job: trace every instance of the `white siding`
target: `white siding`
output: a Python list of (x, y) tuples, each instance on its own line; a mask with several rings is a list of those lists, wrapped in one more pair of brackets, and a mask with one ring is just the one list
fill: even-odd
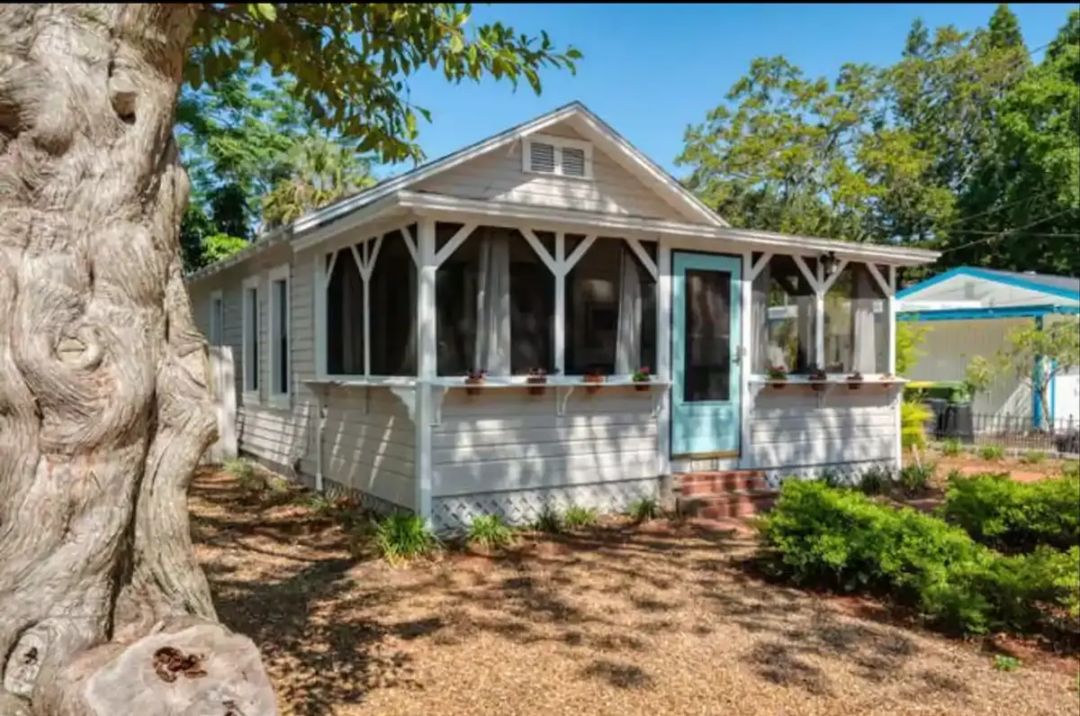
[(657, 477), (657, 424), (650, 395), (621, 388), (606, 388), (590, 396), (578, 387), (567, 401), (564, 416), (557, 415), (555, 390), (549, 387), (544, 396), (529, 396), (525, 390), (489, 390), (478, 396), (469, 396), (462, 390), (450, 390), (443, 402), (441, 423), (432, 429), (433, 496), (526, 490), (565, 485), (579, 485), (626, 481)]
[[(522, 152), (523, 142), (517, 141), (506, 147), (488, 153), (430, 178), (412, 188), (417, 191), (439, 193), (463, 198), (617, 214), (621, 215), (686, 221), (685, 217), (665, 202), (643, 183), (596, 147), (593, 152), (593, 180), (588, 180), (532, 174), (523, 172)], [(566, 124), (543, 130), (545, 134), (581, 139), (580, 135)]]
[[(907, 377), (919, 381), (964, 381), (966, 365), (976, 356), (982, 356), (993, 362), (997, 353), (1005, 344), (1007, 334), (1015, 329), (1033, 326), (1033, 319), (1029, 318), (932, 321), (915, 324), (927, 330), (919, 358)], [(1031, 416), (1030, 390), (1012, 371), (1003, 371), (996, 376), (987, 392), (976, 396), (972, 412), (983, 415), (1005, 414)]]
[(765, 388), (758, 393), (751, 409), (749, 456), (753, 467), (783, 474), (784, 470), (849, 465), (856, 463), (895, 462), (895, 431), (896, 389), (867, 385), (853, 391), (843, 385), (834, 385), (824, 394), (817, 393), (807, 387), (788, 385), (780, 389)]

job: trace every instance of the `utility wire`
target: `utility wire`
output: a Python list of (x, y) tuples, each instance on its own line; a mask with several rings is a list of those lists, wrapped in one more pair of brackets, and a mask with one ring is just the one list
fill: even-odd
[(942, 254), (952, 252), (972, 246), (997, 240), (1031, 227), (1059, 217), (1066, 214), (1070, 213), (1073, 209), (1066, 209), (1055, 214), (1047, 216), (1031, 222), (1023, 226), (1005, 230), (994, 235), (980, 239), (975, 240), (958, 246), (946, 248), (940, 251)]

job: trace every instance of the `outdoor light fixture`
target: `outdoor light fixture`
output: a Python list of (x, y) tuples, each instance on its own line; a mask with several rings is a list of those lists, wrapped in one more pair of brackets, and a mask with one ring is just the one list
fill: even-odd
[(833, 275), (836, 271), (838, 266), (838, 261), (834, 252), (831, 251), (821, 256), (820, 261), (826, 277)]

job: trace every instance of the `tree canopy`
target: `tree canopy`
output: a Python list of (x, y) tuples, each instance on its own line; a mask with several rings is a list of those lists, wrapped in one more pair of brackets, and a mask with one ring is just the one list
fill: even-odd
[(533, 38), (501, 23), (470, 26), (471, 5), (450, 4), (387, 5), (383, 4), (208, 4), (199, 15), (185, 68), (185, 84), (177, 110), (178, 140), (192, 183), (192, 200), (181, 231), (186, 267), (190, 270), (211, 262), (225, 250), (240, 247), (264, 227), (288, 222), (305, 212), (372, 183), (371, 163), (423, 159), (418, 141), (420, 120), (431, 121), (430, 112), (410, 99), (409, 78), (423, 72), (440, 72), (450, 83), (490, 76), (517, 86), (523, 81), (537, 93), (541, 88), (540, 74), (545, 68), (574, 70), (580, 54), (573, 46), (559, 51), (544, 31)]
[(861, 241), (916, 244), (945, 252), (935, 270), (965, 263), (1011, 269), (1080, 274), (1080, 254), (1077, 250), (1080, 206), (1080, 12), (1073, 11), (1039, 63), (1033, 64), (1013, 12), (1003, 4), (992, 14), (987, 27), (968, 33), (947, 25), (931, 32), (920, 20), (912, 25), (898, 62), (888, 67), (845, 64), (834, 79), (809, 78), (784, 57), (758, 58), (703, 123), (687, 128), (684, 149), (676, 161), (690, 170), (685, 184), (733, 224)]

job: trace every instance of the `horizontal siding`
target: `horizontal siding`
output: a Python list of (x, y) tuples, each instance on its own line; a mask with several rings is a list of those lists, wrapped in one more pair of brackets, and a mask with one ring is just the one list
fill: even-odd
[(780, 391), (766, 389), (759, 393), (750, 412), (750, 461), (755, 468), (775, 470), (808, 466), (839, 465), (848, 463), (889, 461), (895, 459), (896, 417), (895, 391), (863, 388), (854, 392), (843, 387), (835, 387), (821, 398), (814, 391), (790, 387)]
[(271, 409), (246, 404), (239, 411), (239, 447), (244, 452), (281, 465), (292, 467), (307, 453), (312, 443), (311, 434), (314, 430), (312, 422), (314, 411), (305, 406), (293, 411)]
[[(522, 142), (518, 141), (507, 147), (487, 153), (419, 183), (416, 190), (473, 199), (609, 213), (632, 216), (681, 220), (686, 219), (643, 183), (596, 147), (593, 152), (593, 180), (585, 180), (539, 175), (522, 172)], [(557, 125), (543, 133), (573, 137), (578, 136), (568, 125)]]
[(443, 401), (441, 423), (432, 429), (433, 496), (445, 496), (644, 479), (657, 476), (657, 422), (652, 413), (652, 399), (632, 391), (610, 390), (595, 396), (573, 393), (567, 401), (564, 415), (557, 415), (555, 391), (550, 390), (543, 396), (534, 397), (515, 391), (490, 391), (474, 398), (460, 391), (450, 391)]
[(415, 502), (415, 426), (404, 403), (387, 388), (362, 389), (332, 388), (327, 397), (327, 412), (324, 430), (324, 476), (350, 488), (357, 489), (402, 506), (412, 508)]

